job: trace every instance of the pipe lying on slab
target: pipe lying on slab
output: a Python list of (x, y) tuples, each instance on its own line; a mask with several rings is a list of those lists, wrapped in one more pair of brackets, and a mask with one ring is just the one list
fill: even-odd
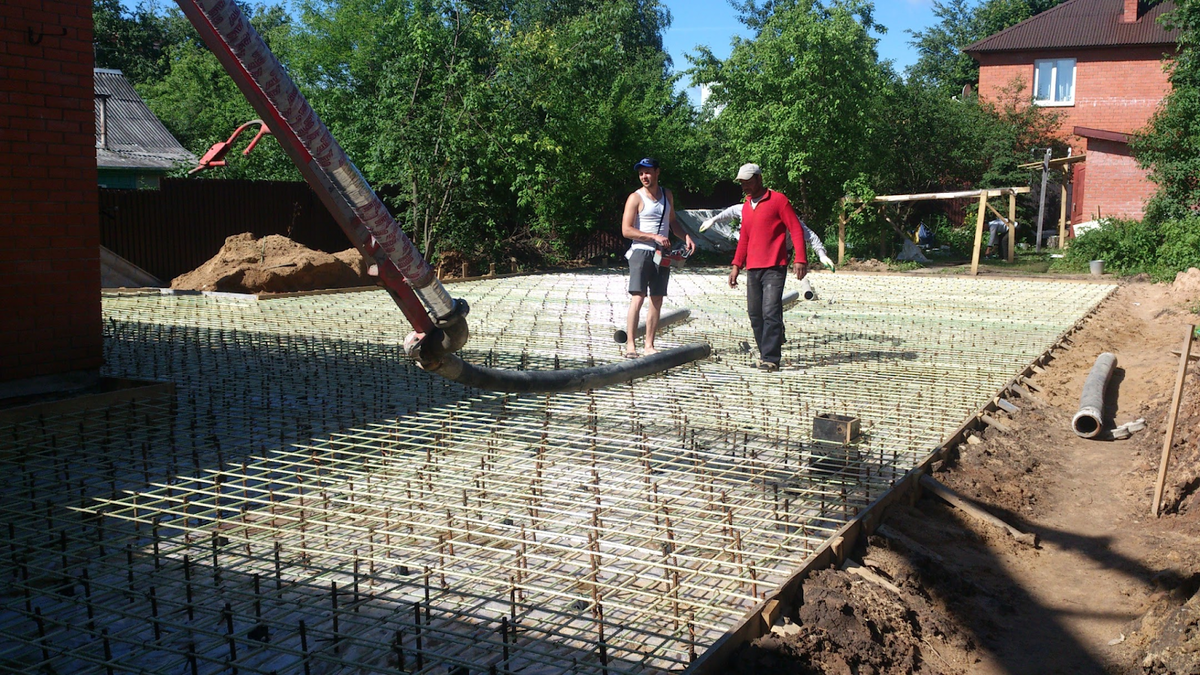
[[(687, 308), (676, 308), (661, 313), (658, 325), (660, 329), (685, 320), (690, 317), (691, 310)], [(614, 332), (614, 340), (616, 343), (623, 344), (627, 342), (628, 332), (624, 329), (619, 329)], [(639, 322), (633, 339), (645, 336), (646, 326), (645, 319)]]
[(1116, 364), (1116, 357), (1111, 353), (1105, 352), (1098, 357), (1084, 384), (1080, 400), (1080, 408), (1072, 419), (1072, 427), (1076, 434), (1083, 438), (1094, 438), (1104, 429), (1103, 411), (1105, 391)]
[(817, 292), (807, 277), (800, 281), (800, 292), (805, 300), (817, 300)]

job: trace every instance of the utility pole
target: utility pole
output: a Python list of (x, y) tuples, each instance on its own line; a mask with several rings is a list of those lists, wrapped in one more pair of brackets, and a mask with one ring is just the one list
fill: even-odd
[(1039, 209), (1037, 227), (1036, 251), (1041, 252), (1043, 229), (1043, 222), (1046, 200), (1046, 192), (1052, 148), (1046, 148), (1045, 151), (1042, 166), (1042, 170), (1041, 189), (1039, 197)]

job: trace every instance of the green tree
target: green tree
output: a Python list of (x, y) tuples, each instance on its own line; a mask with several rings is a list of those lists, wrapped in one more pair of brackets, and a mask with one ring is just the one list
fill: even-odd
[(736, 39), (730, 58), (720, 61), (703, 47), (694, 61), (693, 83), (709, 83), (713, 91), (706, 126), (714, 147), (709, 169), (717, 176), (731, 176), (741, 162), (756, 162), (762, 166), (769, 184), (787, 194), (807, 218), (828, 219), (847, 182), (860, 175), (871, 175), (878, 159), (874, 148), (884, 139), (883, 92), (895, 78), (890, 69), (878, 62), (871, 3), (854, 0), (836, 0), (826, 5), (816, 2), (786, 0), (760, 7), (744, 6), (746, 24), (758, 32), (752, 39)]
[[(168, 69), (163, 76), (137, 86), (138, 91), (152, 111), (184, 147), (200, 157), (216, 142), (226, 140), (239, 125), (259, 117), (216, 58), (200, 40), (198, 35), (176, 9), (159, 19), (177, 26), (176, 32), (184, 36), (165, 51), (163, 61)], [(254, 136), (250, 133), (242, 136), (236, 146), (226, 156), (227, 166), (205, 170), (204, 178), (223, 178), (299, 180), (300, 174), (273, 138), (265, 138), (248, 157), (239, 153)], [(281, 59), (286, 59), (293, 28), (288, 14), (282, 6), (246, 8), (251, 22)]]
[(1168, 65), (1172, 89), (1151, 120), (1144, 134), (1134, 138), (1133, 151), (1140, 164), (1149, 171), (1149, 178), (1158, 185), (1158, 190), (1148, 205), (1146, 219), (1155, 222), (1193, 217), (1200, 213), (1200, 0), (1177, 0), (1175, 9), (1162, 18), (1165, 23), (1180, 30), (1178, 52)]
[(972, 7), (970, 0), (933, 0), (934, 15), (940, 20), (936, 24), (921, 31), (908, 31), (913, 39), (909, 42), (918, 50), (918, 61), (907, 70), (908, 76), (932, 84), (947, 94), (957, 94), (968, 84), (975, 85), (978, 81), (978, 64), (962, 49), (977, 41), (1003, 30), (1061, 3), (1065, 0), (986, 0)]
[(185, 39), (186, 21), (182, 24), (168, 15), (157, 11), (144, 1), (131, 10), (124, 7), (119, 0), (93, 0), (94, 49), (96, 66), (121, 70), (129, 81), (135, 85), (159, 79), (170, 70), (165, 55), (176, 44)]
[(571, 241), (599, 227), (615, 227), (619, 193), (628, 189), (627, 173), (613, 170), (631, 164), (642, 155), (686, 145), (693, 113), (667, 76), (660, 35), (669, 17), (657, 2), (643, 0), (478, 2), (451, 0), (330, 0), (305, 4), (293, 66), (297, 79), (320, 94), (316, 105), (344, 146), (388, 201), (405, 228), (427, 252), (450, 249), (472, 256), (496, 256), (504, 248), (524, 248), (539, 256), (559, 256)]

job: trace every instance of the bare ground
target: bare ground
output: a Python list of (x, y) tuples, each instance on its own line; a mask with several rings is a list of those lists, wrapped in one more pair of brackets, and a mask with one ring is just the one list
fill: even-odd
[[(1040, 391), (1010, 400), (1021, 410), (1000, 417), (1009, 431), (990, 428), (957, 448), (957, 456), (939, 467), (934, 477), (1010, 523), (1039, 536), (1039, 548), (1027, 546), (927, 494), (912, 504), (892, 508), (883, 526), (850, 556), (865, 566), (866, 575), (841, 569), (819, 572), (804, 583), (802, 607), (769, 635), (742, 649), (729, 665), (728, 673), (864, 674), (919, 673), (1200, 673), (1200, 403), (1200, 368), (1193, 364), (1186, 379), (1164, 499), (1164, 516), (1151, 517), (1150, 506), (1179, 359), (1176, 354), (1200, 297), (1200, 271), (1193, 270), (1168, 285), (1134, 281), (1121, 286), (1032, 382)], [(1108, 390), (1108, 416), (1118, 424), (1144, 417), (1147, 427), (1126, 440), (1080, 439), (1070, 428), (1082, 385), (1097, 356), (1107, 350), (1117, 355), (1117, 367)]]

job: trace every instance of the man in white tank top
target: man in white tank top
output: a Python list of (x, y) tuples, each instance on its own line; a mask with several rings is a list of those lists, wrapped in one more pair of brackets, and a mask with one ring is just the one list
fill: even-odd
[(678, 223), (673, 205), (674, 201), (671, 192), (658, 184), (660, 167), (657, 159), (645, 158), (634, 164), (642, 187), (627, 197), (622, 220), (622, 235), (633, 242), (627, 255), (630, 265), (629, 292), (632, 300), (627, 316), (627, 339), (624, 356), (631, 359), (638, 356), (635, 345), (636, 331), (642, 306), (646, 297), (650, 296), (650, 304), (647, 310), (644, 353), (649, 354), (657, 353), (654, 343), (663, 301), (669, 280), (670, 268), (656, 264), (654, 253), (669, 248), (669, 233), (673, 232), (685, 241), (689, 256), (695, 249), (695, 244)]

